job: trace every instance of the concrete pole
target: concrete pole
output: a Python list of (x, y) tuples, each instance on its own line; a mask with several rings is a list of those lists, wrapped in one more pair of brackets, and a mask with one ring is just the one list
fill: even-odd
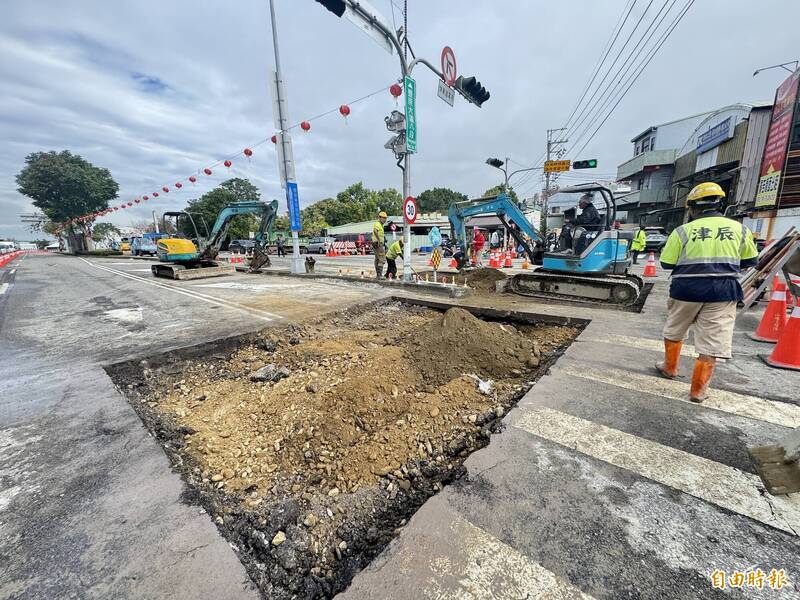
[[(284, 135), (288, 126), (287, 117), (283, 110), (287, 102), (283, 88), (279, 52), (276, 17), (275, 18), (274, 0), (269, 1), (275, 61), (275, 69), (277, 78), (276, 87), (278, 97), (277, 101), (280, 125), (280, 141), (284, 159), (283, 163), (280, 167), (283, 171), (284, 179), (287, 183), (294, 182), (294, 178), (290, 178), (290, 173), (287, 167), (287, 161), (293, 161), (291, 146), (284, 143)], [(291, 273), (301, 273), (305, 271), (299, 245), (299, 235), (297, 231), (292, 231), (292, 254)], [(289, 203), (288, 194), (287, 195), (287, 208)]]

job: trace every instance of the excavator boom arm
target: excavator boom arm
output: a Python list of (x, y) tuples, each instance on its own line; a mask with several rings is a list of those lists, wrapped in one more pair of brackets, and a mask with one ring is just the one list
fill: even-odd
[[(497, 216), (515, 240), (523, 244), (530, 258), (534, 260), (534, 252), (519, 234), (519, 232), (528, 236), (535, 243), (544, 245), (544, 238), (539, 232), (528, 220), (515, 202), (504, 193), (500, 193), (496, 198), (483, 202), (466, 205), (452, 204), (449, 209), (448, 214), (453, 236), (460, 246), (466, 251), (467, 245), (465, 223), (469, 217), (490, 215)], [(510, 224), (516, 225), (520, 232), (513, 229)]]

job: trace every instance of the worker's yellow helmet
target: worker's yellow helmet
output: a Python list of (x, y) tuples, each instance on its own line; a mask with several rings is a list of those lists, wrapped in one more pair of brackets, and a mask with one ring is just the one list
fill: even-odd
[(712, 182), (704, 182), (694, 187), (689, 193), (687, 199), (687, 203), (697, 205), (710, 204), (714, 204), (722, 200), (726, 195), (722, 188), (716, 183)]
[(386, 212), (382, 211), (378, 214), (379, 219), (380, 218), (388, 218), (388, 216)]

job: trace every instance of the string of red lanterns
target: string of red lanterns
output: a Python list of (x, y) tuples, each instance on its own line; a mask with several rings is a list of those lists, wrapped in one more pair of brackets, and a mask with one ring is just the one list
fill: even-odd
[[(128, 208), (150, 199), (149, 195), (143, 195), (126, 203), (72, 218), (61, 223), (55, 232), (60, 233), (64, 228), (77, 222), (86, 222), (122, 209)], [(299, 127), (306, 133), (311, 130), (311, 121), (322, 118), (338, 110), (341, 116), (347, 119), (351, 112), (350, 105), (343, 104), (338, 107), (297, 123), (287, 128), (287, 131)], [(382, 88), (350, 102), (349, 104), (356, 104), (388, 89), (395, 100), (402, 94), (402, 88), (399, 84), (395, 83), (390, 86)], [(207, 177), (213, 174), (212, 168), (220, 164), (230, 169), (233, 163), (231, 158), (225, 158), (201, 170)], [(241, 153), (249, 159), (254, 155), (251, 147), (245, 147)], [(194, 185), (197, 181), (196, 175), (190, 175), (185, 179)], [(277, 134), (273, 134), (269, 139), (273, 144), (277, 144)], [(268, 140), (264, 139), (252, 145), (252, 147), (258, 147)], [(179, 181), (174, 184), (175, 189), (181, 189), (184, 185)], [(162, 192), (166, 194), (170, 191), (168, 186), (162, 186)], [(152, 192), (151, 197), (159, 198), (159, 192)]]

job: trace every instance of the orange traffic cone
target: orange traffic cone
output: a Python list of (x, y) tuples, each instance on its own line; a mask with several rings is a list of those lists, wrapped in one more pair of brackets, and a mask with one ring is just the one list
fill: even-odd
[(516, 249), (512, 248), (511, 253), (511, 257), (512, 259), (516, 259), (518, 256)]
[(506, 268), (512, 268), (513, 266), (512, 260), (510, 252), (506, 252), (505, 254), (504, 252), (504, 258), (503, 267)]
[(785, 285), (779, 282), (771, 296), (770, 301), (755, 333), (749, 334), (750, 338), (757, 341), (768, 342), (773, 343), (778, 341), (787, 323), (786, 314), (786, 296)]
[[(787, 308), (793, 308), (795, 304), (795, 299), (789, 288), (787, 287), (786, 297), (787, 299)], [(790, 281), (796, 286), (800, 286), (800, 278), (790, 274)]]
[(768, 365), (774, 367), (795, 370), (800, 370), (800, 307), (795, 307), (781, 336), (769, 357), (761, 355), (762, 360)]
[(647, 262), (644, 270), (643, 277), (656, 277), (656, 269), (654, 253), (650, 252), (648, 256)]
[(523, 261), (521, 267), (523, 270), (527, 270), (529, 268), (529, 264), (527, 260), (528, 259), (523, 259)]

